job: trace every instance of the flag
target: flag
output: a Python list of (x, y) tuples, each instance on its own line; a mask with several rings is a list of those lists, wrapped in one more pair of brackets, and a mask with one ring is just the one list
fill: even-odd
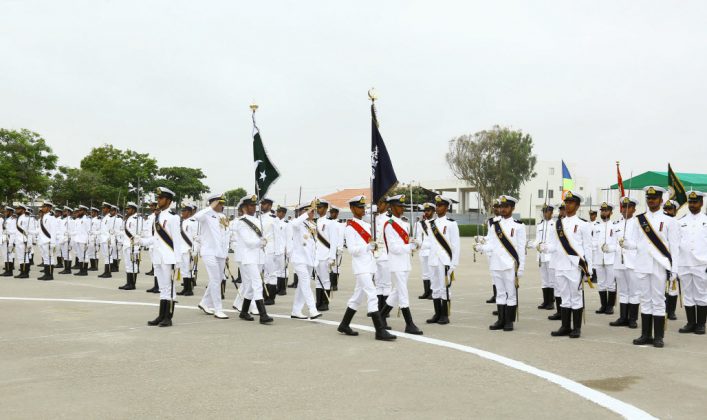
[(253, 146), (255, 173), (255, 180), (256, 194), (260, 197), (265, 197), (269, 188), (279, 177), (279, 172), (269, 159), (265, 149), (260, 135), (259, 130), (255, 124), (255, 120), (253, 120), (254, 125)]
[(687, 201), (687, 197), (686, 192), (684, 186), (675, 173), (672, 169), (670, 163), (668, 169), (668, 183), (669, 189), (670, 199), (678, 202), (681, 208)]
[(625, 195), (625, 191), (623, 183), (623, 180), (621, 175), (619, 166), (619, 162), (618, 161), (616, 162), (617, 170), (618, 187), (620, 191), (620, 197), (624, 197)]
[(375, 111), (375, 106), (371, 104), (372, 125), (371, 162), (372, 169), (371, 180), (371, 185), (372, 203), (376, 204), (398, 184), (398, 180), (394, 171), (390, 157), (378, 128), (378, 123)]
[(569, 190), (574, 189), (574, 182), (568, 169), (563, 160), (562, 162), (562, 177), (563, 181), (562, 186), (562, 197), (564, 200), (565, 193)]

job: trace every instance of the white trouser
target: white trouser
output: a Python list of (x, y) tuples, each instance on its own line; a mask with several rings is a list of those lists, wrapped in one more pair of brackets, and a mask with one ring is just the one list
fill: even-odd
[(296, 263), (294, 266), (294, 270), (298, 277), (298, 283), (293, 301), (292, 314), (300, 314), (305, 304), (306, 304), (309, 310), (310, 314), (317, 313), (315, 301), (310, 284), (312, 271), (313, 267), (309, 265), (300, 263)]
[(208, 285), (201, 300), (200, 304), (207, 308), (211, 308), (216, 312), (221, 312), (223, 308), (222, 306), (221, 293), (221, 281), (223, 276), (225, 264), (225, 258), (223, 258), (212, 256), (202, 256), (202, 259), (206, 268), (208, 279)]
[(60, 250), (61, 256), (64, 260), (68, 260), (70, 259), (69, 250), (69, 245), (68, 241), (62, 244), (61, 243)]
[(555, 286), (553, 270), (550, 268), (550, 264), (548, 260), (548, 262), (541, 262), (540, 266), (541, 284), (541, 288), (554, 288)]
[(14, 259), (14, 254), (10, 253), (11, 247), (12, 249), (11, 245), (6, 242), (1, 245), (0, 246), (0, 260), (4, 261), (5, 262), (12, 262)]
[(132, 248), (133, 252), (131, 257), (131, 247), (126, 245), (123, 249), (123, 258), (125, 265), (125, 273), (136, 273), (140, 270), (138, 269), (139, 263), (139, 246), (133, 246)]
[(174, 300), (176, 294), (174, 284), (172, 280), (173, 266), (172, 264), (153, 264), (154, 269), (154, 273), (157, 279), (160, 293), (160, 300)]
[(391, 292), (392, 285), (391, 281), (391, 277), (389, 269), (388, 260), (376, 260), (377, 270), (374, 277), (374, 280), (378, 296), (379, 295), (388, 296)]
[(378, 307), (376, 289), (373, 283), (373, 274), (369, 273), (355, 274), (355, 287), (352, 295), (347, 304), (348, 307), (357, 311), (362, 297), (365, 295), (367, 308), (367, 312), (370, 313), (378, 311)]
[(86, 250), (87, 244), (85, 243), (78, 242), (74, 242), (72, 246), (73, 251), (76, 257), (80, 263), (82, 263), (89, 260), (89, 258), (86, 252)]
[(187, 277), (187, 278), (191, 277), (191, 260), (189, 252), (184, 252), (180, 254), (180, 259), (179, 263), (182, 275), (182, 277)]
[[(261, 266), (258, 264), (241, 264), (241, 274), (243, 287), (242, 287), (241, 292), (244, 298), (254, 301), (261, 300), (263, 299), (263, 287), (260, 272)], [(219, 285), (218, 289), (220, 294), (220, 285), (221, 277), (219, 277)]]
[(18, 264), (22, 264), (29, 263), (29, 249), (26, 249), (26, 244), (18, 240), (15, 245), (15, 257), (18, 263)]
[(104, 261), (104, 264), (109, 264), (113, 262), (112, 255), (113, 248), (114, 248), (111, 243), (111, 246), (109, 250), (109, 243), (107, 242), (101, 242), (100, 245), (101, 249), (101, 253), (103, 257)]
[(616, 279), (619, 298), (619, 303), (628, 304), (639, 304), (641, 294), (638, 281), (633, 270), (626, 268), (624, 269), (615, 269), (614, 274)]
[(57, 260), (56, 247), (52, 249), (52, 245), (50, 243), (40, 244), (40, 250), (42, 258), (42, 262), (46, 265), (55, 265)]
[(424, 256), (420, 255), (419, 257), (420, 261), (421, 269), (422, 280), (430, 280), (431, 278), (431, 271), (428, 263), (429, 259), (429, 256)]
[(265, 257), (264, 272), (264, 279), (266, 284), (273, 285), (277, 285), (277, 273), (278, 265), (277, 267), (276, 257), (274, 253), (266, 253)]
[(276, 253), (275, 257), (275, 261), (276, 267), (275, 271), (276, 277), (283, 278), (287, 277), (286, 268), (285, 254), (281, 254), (277, 255)]
[(580, 268), (569, 270), (555, 270), (555, 277), (560, 290), (560, 295), (562, 299), (561, 306), (564, 308), (579, 309), (583, 308), (583, 294), (582, 285), (580, 284), (582, 277)]
[[(700, 267), (692, 273), (684, 273), (680, 275), (681, 284), (684, 302), (684, 306), (692, 306), (696, 305), (701, 306), (707, 306), (707, 278), (704, 267)], [(690, 267), (691, 269), (698, 267)], [(701, 274), (697, 274), (698, 271)]]
[(515, 286), (515, 269), (511, 268), (506, 270), (491, 270), (491, 275), (497, 290), (496, 301), (497, 305), (517, 306), (517, 292)]
[[(244, 297), (243, 293), (244, 294), (249, 286), (244, 282), (242, 282), (240, 288), (237, 286), (237, 293), (233, 303), (233, 307), (240, 312), (242, 309), (242, 305)], [(255, 305), (251, 305), (249, 309), (249, 313), (257, 315), (259, 313)], [(235, 263), (236, 267), (236, 271), (240, 270), (241, 263), (236, 261)]]
[(112, 254), (111, 257), (111, 261), (113, 261), (117, 260), (122, 252), (122, 243), (116, 243), (114, 242), (113, 246), (111, 249)]
[(640, 304), (641, 302), (641, 313), (657, 316), (665, 316), (666, 312), (665, 292), (667, 277), (667, 273), (665, 268), (653, 260), (653, 269), (651, 273), (636, 273), (641, 293)]
[(388, 297), (386, 301), (386, 305), (393, 307), (398, 306), (401, 308), (409, 308), (409, 295), (407, 285), (410, 271), (404, 271), (402, 272), (392, 272), (391, 277), (395, 283), (395, 287), (392, 292)]
[(612, 292), (616, 291), (616, 284), (614, 274), (614, 265), (596, 265), (595, 267), (597, 275), (598, 291), (608, 291)]
[(448, 300), (447, 292), (449, 294), (449, 298), (451, 298), (451, 286), (448, 292), (447, 291), (445, 281), (445, 276), (446, 266), (442, 265), (438, 265), (434, 266), (430, 266), (431, 275), (431, 279), (432, 299), (441, 299)]
[(318, 289), (322, 288), (322, 284), (325, 290), (331, 290), (331, 284), (329, 276), (329, 265), (327, 260), (318, 260), (315, 268), (316, 274), (318, 277), (318, 279), (315, 278), (315, 287)]
[(97, 247), (101, 246), (97, 244), (93, 241), (89, 241), (88, 246), (86, 250), (86, 259), (88, 260), (97, 258)]

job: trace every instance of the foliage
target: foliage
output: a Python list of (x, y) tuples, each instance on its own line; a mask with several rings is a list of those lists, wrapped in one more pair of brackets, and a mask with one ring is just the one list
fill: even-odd
[(231, 206), (235, 206), (241, 198), (247, 195), (247, 191), (243, 188), (239, 187), (238, 188), (232, 189), (225, 192), (224, 194), (226, 202), (226, 205)]
[(163, 167), (158, 170), (158, 177), (155, 182), (161, 186), (168, 188), (175, 192), (176, 196), (174, 201), (180, 206), (183, 200), (187, 198), (194, 200), (200, 199), (201, 195), (210, 191), (209, 187), (205, 185), (202, 181), (206, 176), (201, 169), (184, 167)]
[(23, 129), (19, 131), (0, 129), (0, 174), (2, 174), (2, 183), (0, 183), (0, 194), (7, 200), (32, 198), (46, 193), (50, 185), (50, 172), (56, 168), (57, 157), (39, 134)]

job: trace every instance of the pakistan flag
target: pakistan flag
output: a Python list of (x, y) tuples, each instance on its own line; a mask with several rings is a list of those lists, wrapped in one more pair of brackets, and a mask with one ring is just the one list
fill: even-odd
[(254, 157), (256, 192), (259, 197), (265, 197), (270, 186), (276, 181), (279, 176), (279, 172), (269, 159), (265, 149), (259, 132), (256, 127), (253, 137), (253, 147)]

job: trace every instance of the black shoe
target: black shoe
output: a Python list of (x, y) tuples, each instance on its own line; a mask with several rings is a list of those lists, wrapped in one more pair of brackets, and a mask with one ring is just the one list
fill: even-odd
[(192, 283), (191, 279), (186, 277), (183, 277), (183, 288), (182, 290), (177, 292), (176, 294), (180, 296), (184, 296), (186, 294), (185, 293), (191, 285)]
[(555, 302), (556, 313), (550, 316), (548, 316), (548, 320), (561, 320), (561, 309), (560, 311), (561, 305), (560, 307), (562, 301), (561, 297), (556, 297), (554, 298)]
[(88, 275), (87, 271), (88, 267), (88, 263), (81, 263), (77, 264), (77, 268), (79, 268), (79, 271), (76, 273), (74, 273), (74, 276), (86, 276)]
[(118, 260), (114, 260), (110, 265), (110, 272), (119, 272)]
[(705, 335), (705, 325), (707, 321), (707, 306), (699, 306), (699, 304), (696, 308), (696, 325), (694, 333), (700, 335)]
[(697, 324), (696, 306), (686, 306), (684, 307), (686, 314), (687, 322), (685, 326), (684, 326), (677, 331), (680, 333), (694, 333), (696, 328)]
[(97, 277), (102, 278), (111, 278), (112, 276), (111, 272), (111, 268), (110, 264), (104, 264), (104, 272), (100, 275)]
[(676, 314), (677, 302), (678, 296), (676, 296), (666, 295), (666, 314), (669, 320), (677, 320)]
[(560, 312), (561, 322), (562, 322), (561, 326), (558, 330), (551, 332), (551, 336), (557, 337), (560, 336), (569, 336), (571, 329), (571, 308), (560, 307)]
[(354, 331), (350, 328), (350, 323), (354, 316), (356, 311), (348, 307), (347, 307), (346, 311), (342, 320), (340, 324), (337, 329), (337, 331), (346, 335), (353, 336), (358, 336), (358, 332)]
[(427, 299), (431, 298), (431, 293), (432, 295), (431, 288), (431, 280), (423, 280), (423, 294), (419, 296), (418, 295), (418, 299)]
[(128, 277), (128, 283), (124, 290), (135, 290), (136, 288), (135, 284), (136, 282), (137, 274), (135, 273), (127, 273)]
[(154, 276), (154, 266), (150, 271), (146, 272), (145, 275), (150, 276)]
[(277, 279), (277, 294), (281, 296), (287, 295), (287, 278), (285, 277), (281, 277)]
[(400, 308), (403, 315), (406, 325), (405, 329), (405, 333), (416, 335), (423, 335), (423, 331), (418, 328), (414, 323), (411, 315), (410, 308)]
[(504, 328), (505, 322), (506, 310), (505, 312), (506, 305), (497, 305), (497, 310), (496, 312), (498, 317), (496, 322), (493, 324), (489, 326), (489, 330), (500, 330)]
[(275, 304), (275, 299), (277, 295), (276, 290), (276, 285), (266, 284), (265, 287), (267, 291), (267, 293), (265, 296), (264, 300), (264, 304), (269, 306)]
[(379, 311), (381, 318), (383, 326), (386, 330), (390, 330), (392, 328), (391, 327), (387, 325), (387, 321), (386, 319), (389, 315), (391, 311), (393, 308), (390, 306), (386, 304), (385, 303), (381, 311)]
[(616, 327), (629, 326), (628, 309), (629, 304), (621, 303), (620, 304), (620, 315), (618, 319), (609, 323), (610, 326)]
[(64, 268), (63, 263), (63, 258), (61, 257), (57, 257), (57, 262), (54, 266), (54, 268), (62, 269)]
[(169, 305), (169, 301), (165, 300), (160, 300), (159, 313), (158, 317), (152, 321), (148, 321), (147, 324), (149, 326), (156, 326), (160, 324), (160, 323), (164, 319), (167, 308), (168, 303)]
[(5, 262), (4, 269), (5, 270), (1, 275), (0, 273), (0, 277), (11, 277), (12, 275), (12, 270), (10, 269), (11, 265), (11, 263), (7, 262)]
[(628, 327), (631, 329), (637, 329), (638, 327), (639, 305), (640, 304), (628, 304), (628, 314), (629, 322)]
[(147, 290), (146, 291), (146, 292), (151, 293), (159, 293), (159, 287), (158, 282), (156, 277), (154, 277), (154, 284), (152, 288)]
[(376, 331), (375, 338), (376, 340), (391, 341), (396, 339), (397, 337), (389, 333), (383, 326), (382, 319), (380, 313), (376, 311), (368, 314), (371, 318), (374, 325)]
[(38, 280), (47, 281), (53, 280), (54, 279), (52, 273), (53, 267), (50, 265), (45, 265), (43, 269), (43, 274), (42, 276), (38, 278)]
[(550, 310), (554, 309), (554, 304), (553, 299), (554, 289), (552, 288), (542, 288), (543, 298), (543, 303), (537, 307), (537, 309), (546, 310)]
[(17, 276), (14, 276), (14, 278), (22, 279), (25, 278), (29, 278), (29, 264), (20, 264), (20, 270)]
[(572, 309), (571, 312), (572, 316), (573, 328), (568, 336), (571, 338), (579, 338), (581, 335), (582, 316), (583, 312), (583, 308), (578, 309)]
[(120, 290), (124, 290), (128, 287), (130, 286), (131, 280), (131, 273), (126, 273), (126, 284), (122, 286), (119, 287)]
[(249, 313), (250, 303), (251, 305), (251, 300), (249, 299), (243, 299), (243, 302), (240, 314), (239, 313), (239, 318), (248, 321), (253, 321), (254, 319)]
[(60, 274), (72, 274), (71, 267), (71, 262), (65, 260), (63, 263), (63, 270), (58, 273)]
[(433, 299), (434, 314), (432, 318), (426, 320), (426, 323), (430, 324), (437, 323), (439, 320), (441, 313), (441, 299)]
[(633, 340), (633, 345), (640, 345), (653, 344), (652, 330), (653, 324), (653, 316), (649, 314), (645, 314), (641, 313), (641, 323), (642, 333), (639, 338)]
[(90, 259), (89, 263), (86, 264), (89, 264), (88, 271), (98, 271), (98, 259)]
[(160, 323), (159, 322), (159, 327), (168, 327), (172, 326), (172, 320), (174, 309), (174, 302), (173, 302), (169, 300), (165, 300), (166, 304), (165, 313), (164, 317)]
[(448, 301), (443, 299), (441, 301), (441, 310), (439, 319), (436, 324), (445, 325), (450, 323), (449, 318), (449, 308)]
[(617, 291), (608, 291), (607, 305), (606, 308), (605, 314), (610, 315), (614, 314), (614, 309), (616, 302)]
[(503, 331), (509, 332), (514, 330), (514, 322), (516, 318), (516, 314), (517, 306), (512, 306), (506, 305), (504, 319), (505, 323), (503, 327)]
[(496, 302), (497, 289), (495, 285), (493, 285), (493, 296), (487, 300), (486, 299), (486, 303), (492, 304)]
[(321, 303), (319, 308), (316, 308), (321, 312), (328, 311), (329, 309), (329, 300), (328, 295), (330, 298), (331, 294), (331, 290), (319, 289), (322, 290), (321, 300), (322, 298)]
[(657, 348), (664, 348), (664, 339), (665, 321), (665, 316), (653, 316), (654, 328), (654, 335), (653, 346)]
[(266, 324), (271, 323), (273, 322), (273, 318), (269, 316), (268, 316), (263, 300), (256, 300), (255, 303), (257, 308), (259, 312), (259, 320), (260, 324)]
[(606, 291), (600, 291), (598, 292), (600, 299), (601, 305), (599, 309), (594, 312), (597, 314), (602, 314), (606, 313), (606, 309), (608, 297), (608, 292)]

